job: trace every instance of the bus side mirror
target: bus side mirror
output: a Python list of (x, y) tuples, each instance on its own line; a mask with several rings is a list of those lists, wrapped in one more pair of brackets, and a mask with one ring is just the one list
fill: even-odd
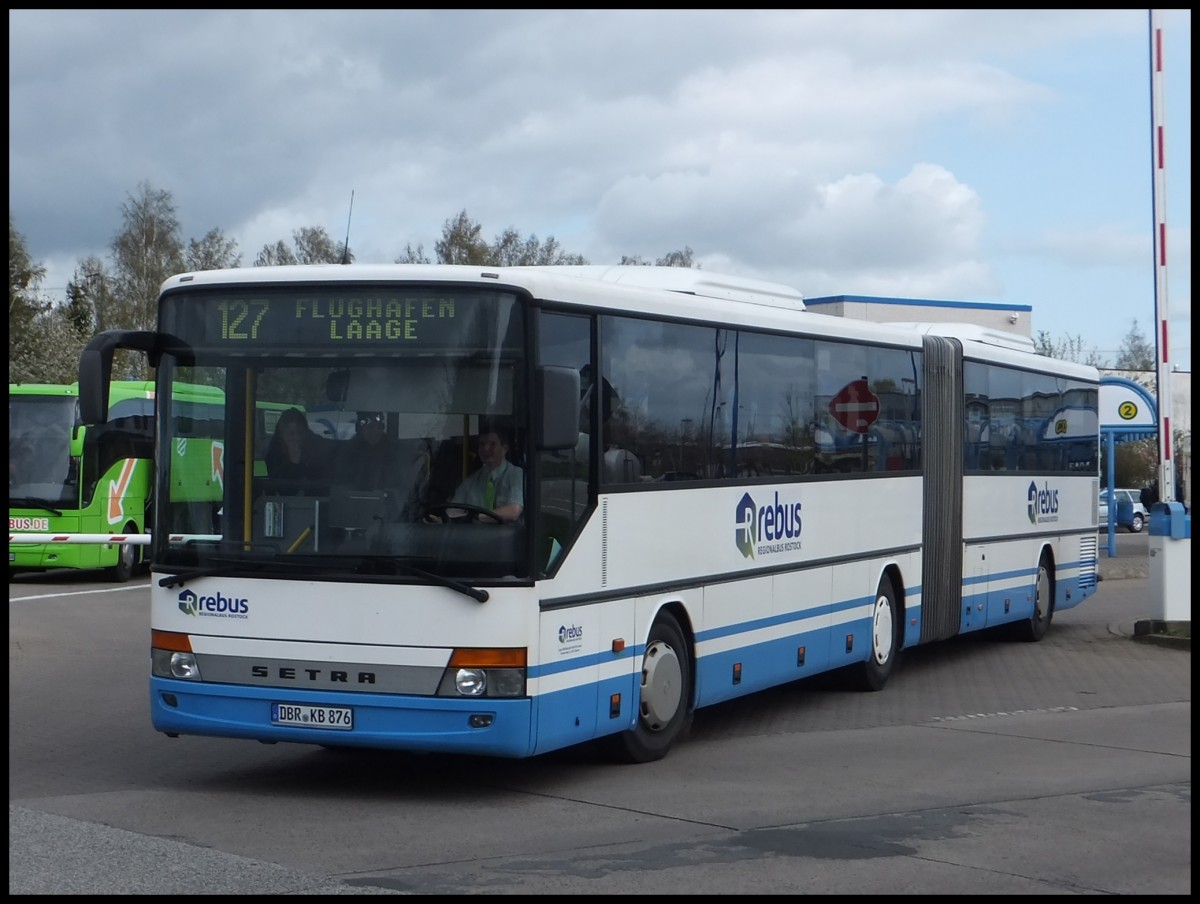
[(579, 435), (580, 378), (578, 371), (569, 367), (546, 365), (537, 368), (535, 375), (536, 398), (539, 406), (539, 415), (537, 421), (536, 446), (539, 451), (555, 451), (575, 448)]
[(161, 351), (159, 338), (153, 331), (107, 330), (95, 335), (89, 342), (81, 354), (78, 370), (80, 418), (84, 424), (106, 424), (108, 417), (108, 407), (113, 353), (118, 348), (146, 351), (152, 366), (156, 366)]

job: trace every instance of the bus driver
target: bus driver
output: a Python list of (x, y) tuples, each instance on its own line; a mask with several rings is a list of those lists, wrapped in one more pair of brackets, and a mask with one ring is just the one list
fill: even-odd
[[(523, 513), (524, 495), (524, 476), (523, 469), (509, 461), (507, 457), (510, 441), (507, 429), (502, 425), (493, 423), (481, 427), (477, 442), (477, 451), (481, 464), (478, 469), (462, 481), (446, 504), (451, 507), (456, 503), (487, 509), (494, 514), (495, 520), (478, 514), (476, 520), (511, 522), (517, 521)], [(440, 515), (431, 513), (425, 516), (426, 522), (437, 523), (445, 519)]]

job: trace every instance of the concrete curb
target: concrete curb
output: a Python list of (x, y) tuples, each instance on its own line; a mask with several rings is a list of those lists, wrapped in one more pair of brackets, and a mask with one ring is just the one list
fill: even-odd
[(1135, 621), (1133, 628), (1133, 636), (1135, 640), (1158, 645), (1190, 650), (1191, 643), (1190, 630), (1190, 622), (1168, 621), (1149, 619)]

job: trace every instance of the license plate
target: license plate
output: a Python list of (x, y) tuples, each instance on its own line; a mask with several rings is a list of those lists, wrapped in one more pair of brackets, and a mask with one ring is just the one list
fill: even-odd
[(353, 710), (348, 707), (318, 706), (298, 704), (273, 703), (271, 707), (271, 724), (278, 725), (318, 729), (353, 730)]

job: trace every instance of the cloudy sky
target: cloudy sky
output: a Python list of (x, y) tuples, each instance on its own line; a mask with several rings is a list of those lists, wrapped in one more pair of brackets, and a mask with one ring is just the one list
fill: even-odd
[[(10, 216), (48, 276), (42, 287), (57, 300), (82, 257), (108, 258), (124, 204), (143, 182), (171, 194), (186, 242), (218, 227), (238, 244), (248, 267), (262, 247), (314, 225), (343, 240), (353, 192), (350, 244), (358, 262), (393, 262), (410, 243), (432, 255), (444, 223), (464, 209), (489, 242), (509, 226), (603, 265), (690, 248), (702, 268), (785, 282), (809, 296), (848, 294), (1031, 305), (1033, 333), (1076, 338), (1112, 361), (1134, 322), (1150, 342), (1156, 334), (1149, 10), (1011, 11), (299, 10), (10, 10)], [(1167, 269), (1172, 363), (1191, 370), (1190, 11), (1161, 12), (1165, 48)]]

